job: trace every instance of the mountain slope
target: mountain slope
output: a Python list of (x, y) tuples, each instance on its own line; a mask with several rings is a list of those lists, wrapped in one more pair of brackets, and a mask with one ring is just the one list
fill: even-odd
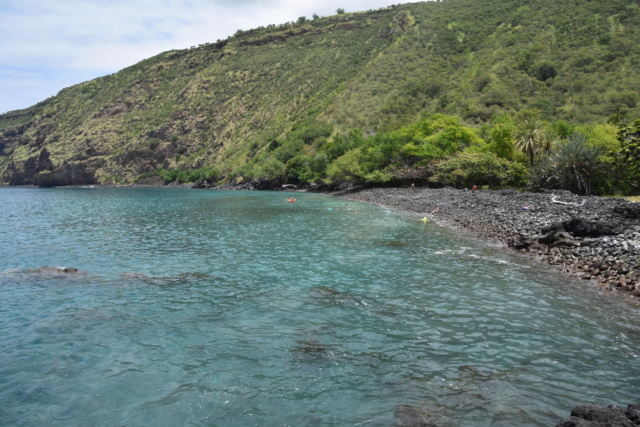
[(414, 3), (373, 11), (343, 15), (240, 32), (232, 38), (186, 50), (166, 52), (111, 75), (76, 85), (31, 108), (0, 115), (0, 182), (7, 184), (59, 185), (131, 181), (141, 174), (163, 169), (192, 169), (211, 165), (227, 175), (298, 126), (314, 123), (332, 124), (334, 133), (356, 128), (372, 133), (396, 128), (433, 112), (459, 115), (469, 123), (482, 123), (497, 113), (515, 113), (526, 108), (539, 108), (548, 118), (561, 118), (570, 122), (603, 121), (612, 115), (638, 116), (638, 66), (640, 62), (640, 15), (637, 4), (628, 0), (584, 1), (449, 0), (442, 2)]

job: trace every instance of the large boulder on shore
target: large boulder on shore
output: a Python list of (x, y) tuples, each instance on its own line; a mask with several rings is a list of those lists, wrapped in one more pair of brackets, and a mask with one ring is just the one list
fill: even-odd
[(614, 235), (622, 232), (623, 228), (619, 223), (611, 223), (600, 221), (589, 221), (582, 218), (575, 217), (563, 222), (564, 229), (576, 237), (599, 237), (605, 235)]
[(623, 228), (620, 223), (610, 223), (602, 221), (588, 220), (578, 217), (574, 217), (568, 220), (560, 222), (555, 222), (541, 228), (542, 237), (538, 238), (540, 243), (549, 244), (555, 244), (559, 239), (566, 238), (595, 238), (607, 235), (615, 235), (623, 232)]
[(274, 190), (279, 188), (283, 183), (278, 179), (269, 179), (264, 177), (260, 177), (252, 180), (249, 186), (250, 189), (259, 190)]

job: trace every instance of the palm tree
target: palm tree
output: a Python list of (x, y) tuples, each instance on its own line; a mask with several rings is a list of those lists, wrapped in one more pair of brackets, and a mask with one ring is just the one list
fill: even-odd
[(515, 145), (518, 150), (529, 155), (530, 161), (530, 166), (534, 166), (534, 157), (540, 141), (542, 137), (543, 127), (542, 123), (539, 119), (528, 117), (517, 123), (514, 132)]
[(557, 149), (550, 158), (553, 168), (555, 177), (561, 187), (579, 193), (584, 192), (585, 195), (591, 195), (591, 184), (592, 178), (600, 173), (602, 168), (602, 163), (599, 159), (603, 151), (598, 147), (591, 147), (586, 144), (586, 136), (582, 134), (574, 133), (566, 142), (558, 145)]
[(552, 129), (547, 129), (543, 131), (539, 142), (538, 151), (542, 156), (542, 157), (546, 157), (550, 156), (553, 150), (559, 141), (559, 137)]

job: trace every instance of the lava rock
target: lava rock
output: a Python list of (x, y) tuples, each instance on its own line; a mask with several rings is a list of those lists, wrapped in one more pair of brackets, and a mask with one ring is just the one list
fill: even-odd
[(572, 410), (570, 417), (562, 420), (558, 423), (556, 427), (634, 427), (640, 425), (640, 404), (636, 403), (628, 406), (626, 409), (624, 407), (612, 405), (607, 407), (591, 404), (580, 405)]

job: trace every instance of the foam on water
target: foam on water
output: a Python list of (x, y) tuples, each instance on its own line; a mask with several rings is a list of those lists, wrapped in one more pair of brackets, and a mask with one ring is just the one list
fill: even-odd
[[(450, 231), (370, 205), (348, 202), (352, 210), (344, 211), (344, 201), (318, 195), (296, 194), (297, 203), (287, 203), (288, 194), (150, 189), (95, 189), (0, 189), (0, 277), (0, 424), (21, 426), (148, 425), (355, 425), (388, 426), (394, 423), (394, 413), (409, 407), (428, 414), (437, 425), (552, 425), (579, 403), (624, 404), (638, 400), (640, 339), (637, 308), (587, 289), (550, 269), (470, 241)], [(57, 266), (79, 269), (64, 273)]]

